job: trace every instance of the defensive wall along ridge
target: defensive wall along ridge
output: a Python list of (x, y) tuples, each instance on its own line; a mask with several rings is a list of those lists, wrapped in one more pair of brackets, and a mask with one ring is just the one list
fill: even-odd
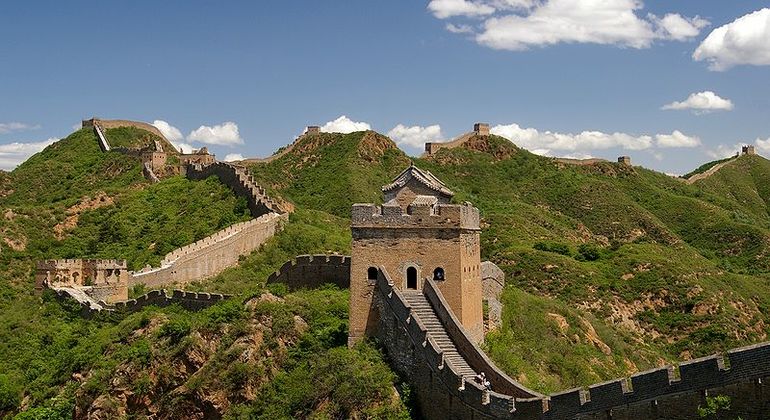
[[(429, 310), (410, 297), (410, 292), (394, 288), (390, 276), (380, 267), (377, 280), (376, 295), (379, 324), (377, 336), (390, 357), (392, 367), (412, 384), (425, 417), (431, 419), (629, 419), (689, 419), (697, 417), (697, 407), (705, 405), (705, 397), (711, 395), (728, 395), (732, 402), (731, 416), (741, 416), (745, 419), (760, 419), (770, 408), (770, 390), (764, 385), (770, 378), (770, 342), (729, 351), (724, 357), (717, 355), (693, 360), (640, 373), (632, 376), (545, 396), (527, 389), (500, 371), (474, 342), (455, 317), (432, 280), (425, 280), (422, 294), (431, 306)], [(492, 385), (486, 390), (469, 376), (483, 371)], [(431, 313), (439, 319), (440, 327), (432, 319)], [(463, 370), (463, 365), (469, 366), (471, 371)], [(452, 356), (455, 348), (460, 357)], [(446, 342), (445, 334), (452, 342)]]
[(252, 220), (231, 226), (208, 237), (194, 243), (173, 251), (165, 256), (160, 267), (154, 268), (150, 267), (136, 272), (132, 272), (129, 281), (129, 286), (140, 284), (150, 287), (156, 287), (174, 282), (179, 284), (183, 284), (217, 275), (226, 269), (237, 264), (240, 256), (250, 253), (274, 235), (288, 219), (288, 214), (269, 213)]
[(203, 309), (230, 298), (229, 295), (214, 293), (193, 292), (178, 290), (169, 291), (165, 289), (151, 291), (134, 299), (107, 304), (103, 302), (95, 302), (81, 291), (77, 289), (53, 288), (54, 291), (59, 299), (71, 299), (79, 293), (83, 295), (80, 300), (76, 298), (81, 308), (81, 315), (88, 317), (101, 313), (129, 313), (137, 311), (147, 306), (154, 306), (163, 307), (177, 304), (188, 310), (196, 311)]
[(324, 284), (334, 284), (340, 288), (350, 288), (350, 257), (341, 255), (322, 255), (301, 255), (285, 263), (275, 272), (268, 277), (267, 284), (278, 283), (286, 284), (291, 291), (303, 288), (317, 288)]

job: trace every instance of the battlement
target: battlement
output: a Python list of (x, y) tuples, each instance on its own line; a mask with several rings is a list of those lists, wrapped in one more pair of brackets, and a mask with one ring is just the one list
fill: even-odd
[(372, 204), (354, 204), (352, 208), (351, 224), (353, 228), (428, 228), (432, 229), (445, 228), (476, 230), (480, 229), (480, 218), (478, 209), (468, 204), (457, 205), (451, 204), (419, 205), (410, 205), (405, 213), (399, 204), (386, 204), (379, 206)]
[(744, 155), (752, 155), (756, 154), (755, 150), (755, 146), (751, 145), (744, 145), (743, 147), (742, 145), (741, 154)]
[(320, 134), (320, 127), (318, 126), (307, 126), (305, 131), (304, 134), (305, 135), (313, 135)]
[(319, 255), (301, 255), (285, 263), (275, 272), (268, 276), (267, 283), (286, 283), (291, 291), (303, 288), (315, 288), (325, 284), (334, 284), (341, 288), (350, 288), (350, 256), (321, 254)]
[(631, 166), (631, 157), (629, 156), (621, 156), (617, 158), (617, 162), (624, 165)]

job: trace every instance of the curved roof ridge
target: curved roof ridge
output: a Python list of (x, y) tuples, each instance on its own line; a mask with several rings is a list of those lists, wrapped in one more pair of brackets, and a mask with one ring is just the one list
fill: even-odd
[(410, 179), (414, 179), (430, 189), (450, 197), (454, 195), (452, 191), (448, 189), (444, 183), (429, 171), (420, 169), (412, 164), (398, 175), (391, 183), (382, 187), (382, 192), (387, 192), (405, 186)]

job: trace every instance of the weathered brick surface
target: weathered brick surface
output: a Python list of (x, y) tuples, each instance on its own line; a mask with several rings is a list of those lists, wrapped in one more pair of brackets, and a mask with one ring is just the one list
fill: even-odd
[(287, 262), (277, 271), (268, 277), (267, 283), (282, 283), (287, 284), (290, 290), (305, 288), (317, 288), (324, 284), (334, 284), (341, 288), (350, 288), (350, 257), (339, 255), (322, 255), (300, 255), (293, 260)]

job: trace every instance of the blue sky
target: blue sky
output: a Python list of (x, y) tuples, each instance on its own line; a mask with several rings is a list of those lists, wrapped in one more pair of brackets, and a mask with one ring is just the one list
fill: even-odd
[(559, 156), (614, 158), (622, 154), (631, 155), (635, 163), (670, 173), (684, 173), (702, 163), (735, 151), (739, 143), (757, 144), (760, 153), (770, 154), (770, 10), (766, 2), (589, 0), (472, 0), (323, 2), (289, 0), (250, 2), (171, 1), (94, 2), (29, 1), (0, 4), (0, 167), (8, 168), (51, 141), (66, 136), (81, 119), (93, 116), (166, 122), (175, 141), (196, 147), (207, 146), (221, 159), (230, 154), (265, 156), (294, 139), (306, 125), (325, 125), (328, 130), (348, 130), (367, 126), (393, 137), (407, 153), (418, 155), (423, 141), (448, 140), (469, 130), (475, 121), (490, 122), (494, 131), (537, 153)]

